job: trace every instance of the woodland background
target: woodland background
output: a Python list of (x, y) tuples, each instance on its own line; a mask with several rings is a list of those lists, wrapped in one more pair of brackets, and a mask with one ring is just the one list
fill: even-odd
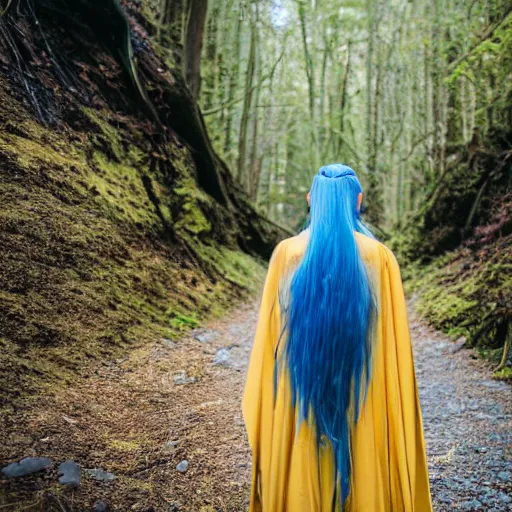
[(307, 216), (304, 196), (318, 165), (333, 161), (349, 163), (359, 174), (366, 190), (365, 215), (379, 237), (391, 246), (402, 260), (407, 289), (415, 295), (418, 310), (438, 327), (460, 336), (495, 360), (506, 378), (511, 319), (510, 275), (511, 271), (512, 14), (510, 4), (503, 0), (368, 1), (346, 0), (158, 0), (130, 1), (4, 0), (0, 26), (0, 152), (2, 179), (0, 295), (3, 395), (7, 404), (45, 381), (72, 374), (90, 358), (105, 357), (163, 327), (171, 337), (258, 285), (259, 257), (268, 257), (276, 241), (299, 230)]
[(282, 0), (269, 2), (211, 1), (208, 6), (202, 55), (201, 87), (198, 99), (217, 152), (227, 161), (235, 178), (261, 212), (295, 230), (304, 224), (304, 198), (314, 169), (333, 160), (351, 164), (365, 184), (365, 216), (381, 239), (390, 244), (406, 265), (407, 289), (421, 293), (417, 308), (434, 323), (455, 335), (466, 335), (469, 343), (484, 349), (499, 349), (510, 336), (511, 212), (510, 182), (511, 178), (512, 22), (510, 3), (501, 1), (382, 1)]

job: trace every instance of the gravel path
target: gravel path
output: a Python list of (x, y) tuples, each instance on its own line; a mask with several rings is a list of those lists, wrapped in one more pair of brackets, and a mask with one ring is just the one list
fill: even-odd
[(512, 510), (512, 399), (511, 386), (503, 382), (492, 380), (487, 366), (475, 357), (473, 351), (464, 349), (413, 318), (411, 329), (414, 344), (416, 368), (423, 414), (432, 493), (436, 511), (477, 510), (499, 512)]
[[(458, 510), (503, 512), (512, 510), (512, 388), (509, 384), (492, 379), (489, 367), (470, 350), (465, 349), (429, 327), (411, 313), (411, 331), (414, 348), (416, 369), (422, 407), (434, 509), (438, 512)], [(229, 324), (225, 332), (228, 340), (238, 339), (245, 340), (230, 350), (230, 358), (238, 370), (245, 370), (249, 358), (253, 334), (257, 317), (255, 305)]]
[[(258, 302), (250, 302), (176, 341), (162, 339), (131, 352), (122, 360), (107, 363), (85, 379), (77, 378), (73, 385), (54, 396), (45, 397), (14, 415), (0, 417), (0, 429), (5, 435), (5, 442), (0, 453), (0, 465), (20, 460), (24, 457), (48, 457), (55, 463), (50, 470), (27, 477), (0, 481), (0, 508), (7, 510), (85, 511), (105, 502), (111, 510), (149, 512), (242, 512), (246, 510), (250, 472), (250, 455), (241, 414), (240, 404), (258, 311)], [(512, 511), (512, 395), (510, 385), (492, 379), (489, 368), (469, 350), (462, 349), (412, 315), (411, 328), (423, 415), (435, 511)], [(83, 469), (80, 487), (56, 491), (57, 463), (74, 459)], [(106, 471), (115, 475), (115, 480), (98, 482), (90, 472)]]

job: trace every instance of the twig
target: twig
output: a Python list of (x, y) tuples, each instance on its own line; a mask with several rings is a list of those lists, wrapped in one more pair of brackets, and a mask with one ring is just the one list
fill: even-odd
[(512, 322), (509, 322), (508, 325), (507, 331), (507, 335), (503, 349), (502, 357), (500, 362), (498, 366), (495, 370), (496, 372), (502, 370), (505, 366), (507, 362), (512, 342)]

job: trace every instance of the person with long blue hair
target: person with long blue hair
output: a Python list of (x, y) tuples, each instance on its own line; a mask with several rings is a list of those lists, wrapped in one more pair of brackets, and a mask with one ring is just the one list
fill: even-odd
[(422, 422), (403, 292), (398, 264), (391, 251), (375, 239), (361, 219), (362, 187), (354, 171), (346, 165), (334, 164), (322, 167), (314, 178), (308, 198), (311, 219), (301, 234), (278, 243), (271, 259), (263, 293), (243, 402), (243, 412), (252, 454), (252, 481), (249, 511), (254, 512), (432, 512)]

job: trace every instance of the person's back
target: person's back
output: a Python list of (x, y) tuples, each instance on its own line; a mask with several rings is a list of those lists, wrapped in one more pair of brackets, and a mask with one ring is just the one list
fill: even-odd
[(391, 251), (374, 239), (359, 220), (360, 186), (352, 170), (343, 165), (322, 167), (311, 191), (311, 225), (306, 231), (277, 245), (272, 257), (263, 295), (258, 326), (248, 374), (243, 409), (253, 456), (253, 475), (250, 510), (303, 512), (339, 510), (373, 512), (432, 511), (421, 420), (403, 293), (398, 266)]

